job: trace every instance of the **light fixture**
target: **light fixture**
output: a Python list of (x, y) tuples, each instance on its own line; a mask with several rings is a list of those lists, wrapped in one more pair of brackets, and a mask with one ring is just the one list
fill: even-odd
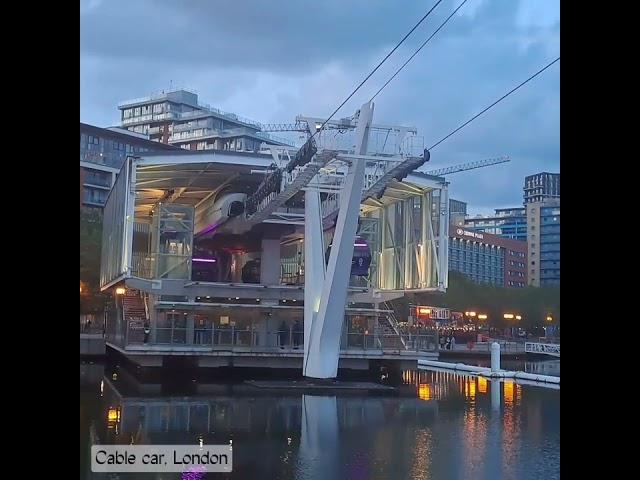
[(509, 313), (507, 313), (503, 315), (503, 318), (506, 319), (513, 319), (514, 317), (514, 315)]
[(480, 314), (476, 317), (481, 320), (485, 320), (487, 319), (487, 315), (485, 314)]
[(114, 408), (110, 408), (108, 411), (107, 418), (109, 422), (114, 422), (118, 421), (119, 417), (119, 412)]
[(124, 287), (117, 287), (115, 291), (116, 295), (121, 295), (125, 294), (126, 290)]
[(193, 258), (192, 261), (194, 262), (211, 263), (215, 263), (216, 261), (216, 259), (198, 258)]
[(517, 315), (515, 316), (516, 320), (520, 320), (523, 318), (519, 315)]

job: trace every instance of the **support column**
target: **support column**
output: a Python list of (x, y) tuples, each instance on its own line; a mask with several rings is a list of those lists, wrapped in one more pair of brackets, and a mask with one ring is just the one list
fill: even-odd
[(280, 284), (280, 271), (281, 267), (280, 256), (280, 238), (263, 238), (262, 242), (260, 281), (263, 285), (276, 285)]
[[(363, 160), (353, 159), (340, 193), (340, 206), (318, 312), (312, 323), (305, 375), (309, 377), (326, 379), (336, 377), (339, 362), (340, 340), (344, 319), (354, 247), (354, 241), (357, 230), (360, 210), (360, 203), (364, 182), (365, 164)], [(370, 102), (361, 106), (356, 133), (356, 154), (366, 154), (370, 123), (373, 113), (373, 107)]]
[(442, 292), (448, 287), (448, 245), (449, 223), (449, 208), (448, 183), (443, 182), (440, 192), (440, 204), (439, 209), (440, 213), (439, 224), (439, 243), (438, 254), (439, 270), (438, 287)]
[(305, 192), (305, 205), (304, 274), (305, 283), (304, 296), (304, 346), (303, 375), (306, 375), (312, 327), (319, 309), (325, 273), (324, 244), (322, 226), (322, 213), (320, 195), (319, 191), (308, 188)]

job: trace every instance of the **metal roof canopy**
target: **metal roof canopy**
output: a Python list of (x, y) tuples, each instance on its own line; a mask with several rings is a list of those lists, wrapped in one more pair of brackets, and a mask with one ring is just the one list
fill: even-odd
[(263, 179), (263, 174), (251, 172), (255, 169), (265, 169), (275, 162), (273, 156), (266, 154), (227, 152), (191, 152), (186, 151), (169, 154), (157, 154), (153, 153), (135, 158), (136, 174), (135, 190), (136, 194), (135, 211), (136, 215), (146, 216), (159, 201), (173, 202), (194, 206), (225, 188), (238, 192), (249, 193), (254, 190)]
[[(154, 152), (135, 158), (136, 172), (135, 190), (136, 194), (135, 213), (137, 217), (146, 217), (158, 202), (175, 202), (196, 207), (201, 202), (225, 188), (235, 192), (252, 193), (263, 179), (263, 174), (251, 170), (263, 170), (275, 163), (274, 156), (269, 154), (237, 152), (230, 151), (196, 152), (183, 150), (170, 153)], [(443, 178), (413, 171), (402, 181), (392, 180), (379, 200), (370, 197), (362, 203), (366, 210), (378, 208), (430, 190), (440, 188), (447, 181)], [(336, 163), (352, 160), (349, 155), (340, 155), (332, 161)], [(359, 156), (363, 159), (379, 161), (388, 159), (373, 157)]]

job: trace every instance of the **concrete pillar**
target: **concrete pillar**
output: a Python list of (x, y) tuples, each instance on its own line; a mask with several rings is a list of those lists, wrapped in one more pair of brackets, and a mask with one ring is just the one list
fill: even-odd
[(281, 267), (280, 254), (280, 239), (262, 238), (260, 283), (267, 285), (278, 285), (280, 282), (280, 271)]

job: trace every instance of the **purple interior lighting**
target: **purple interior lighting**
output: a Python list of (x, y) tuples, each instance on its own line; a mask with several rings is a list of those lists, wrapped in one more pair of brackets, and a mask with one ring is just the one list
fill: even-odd
[(216, 259), (198, 258), (193, 258), (192, 261), (195, 262), (216, 263)]
[(207, 234), (211, 232), (217, 228), (221, 223), (215, 223), (217, 224), (213, 224), (207, 227), (201, 232), (197, 235), (202, 235)]

